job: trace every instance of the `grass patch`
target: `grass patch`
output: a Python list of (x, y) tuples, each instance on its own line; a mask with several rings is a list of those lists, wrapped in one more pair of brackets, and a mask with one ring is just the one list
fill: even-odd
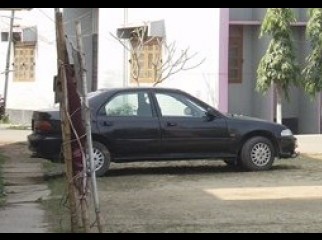
[[(44, 162), (45, 177), (48, 187), (50, 190), (51, 194), (49, 198), (41, 201), (42, 206), (46, 211), (47, 222), (49, 223), (50, 229), (52, 232), (59, 233), (69, 233), (71, 230), (71, 219), (69, 207), (69, 203), (67, 200), (67, 184), (65, 175), (64, 171), (65, 165), (61, 163), (55, 163), (48, 161)], [(81, 227), (77, 232), (84, 232)], [(80, 206), (78, 206), (79, 214), (80, 212)], [(79, 224), (82, 224), (81, 219)]]
[(64, 165), (60, 163), (54, 163), (49, 161), (45, 161), (43, 165), (45, 172), (45, 180), (51, 180), (55, 178), (59, 178), (63, 176), (64, 176)]
[(51, 195), (49, 199), (42, 201), (42, 206), (46, 209), (47, 215), (47, 219), (50, 225), (52, 231), (58, 233), (66, 233), (70, 232), (70, 216), (68, 203), (67, 198), (67, 193), (66, 182), (65, 177), (58, 177), (60, 178), (49, 179), (47, 183), (49, 188), (51, 191)]
[(2, 167), (3, 164), (5, 160), (5, 155), (4, 157), (1, 153), (0, 155), (0, 206), (4, 204), (5, 202), (4, 186), (3, 176)]
[(5, 116), (0, 119), (0, 123), (5, 124), (11, 123), (10, 122), (8, 114), (7, 116)]
[(45, 161), (44, 164), (45, 174), (45, 178), (47, 181), (48, 186), (51, 192), (49, 199), (42, 201), (42, 206), (46, 209), (47, 215), (47, 219), (50, 225), (52, 231), (58, 233), (66, 233), (70, 232), (70, 218), (69, 207), (67, 199), (67, 192), (66, 179), (63, 174), (64, 166), (63, 164), (53, 163), (49, 161)]

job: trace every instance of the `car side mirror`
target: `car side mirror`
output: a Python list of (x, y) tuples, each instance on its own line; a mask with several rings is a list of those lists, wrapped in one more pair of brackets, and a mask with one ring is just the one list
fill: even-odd
[(217, 115), (215, 111), (213, 109), (209, 108), (208, 107), (206, 114), (207, 119), (210, 121), (217, 117)]

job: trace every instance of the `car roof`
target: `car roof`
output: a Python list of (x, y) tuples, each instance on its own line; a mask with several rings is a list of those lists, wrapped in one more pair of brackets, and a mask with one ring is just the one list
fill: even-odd
[(126, 87), (122, 88), (102, 88), (97, 90), (96, 92), (110, 92), (127, 91), (131, 91), (144, 90), (148, 91), (157, 89), (158, 90), (175, 91), (182, 91), (179, 89), (173, 88), (155, 87)]

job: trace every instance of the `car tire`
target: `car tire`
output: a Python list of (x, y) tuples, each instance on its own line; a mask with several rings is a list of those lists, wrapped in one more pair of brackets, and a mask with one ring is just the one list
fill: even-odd
[(93, 143), (93, 154), (94, 162), (96, 169), (96, 171), (95, 172), (97, 177), (101, 177), (105, 175), (109, 168), (111, 160), (111, 155), (107, 147), (103, 144), (99, 142), (95, 141)]
[(241, 165), (245, 170), (250, 171), (262, 171), (269, 170), (273, 164), (275, 157), (275, 153), (274, 148), (272, 142), (268, 139), (264, 137), (253, 137), (246, 141), (242, 148), (241, 152), (240, 161)]

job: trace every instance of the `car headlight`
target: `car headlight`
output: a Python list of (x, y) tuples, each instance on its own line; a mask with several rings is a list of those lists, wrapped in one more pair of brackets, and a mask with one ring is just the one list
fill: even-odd
[(290, 129), (286, 129), (281, 131), (281, 135), (282, 137), (293, 136), (293, 134), (291, 130)]

